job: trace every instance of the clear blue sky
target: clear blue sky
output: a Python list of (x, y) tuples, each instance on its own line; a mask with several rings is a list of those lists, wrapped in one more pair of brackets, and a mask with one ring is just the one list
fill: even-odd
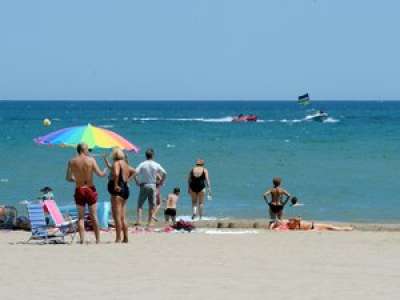
[(314, 99), (400, 99), (400, 1), (396, 0), (202, 0), (70, 0), (66, 1), (14, 0), (0, 0), (0, 99), (213, 99), (270, 100), (293, 99), (307, 90)]

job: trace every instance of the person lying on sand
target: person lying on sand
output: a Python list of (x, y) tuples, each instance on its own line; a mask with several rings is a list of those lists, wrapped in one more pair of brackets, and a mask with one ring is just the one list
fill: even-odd
[(288, 220), (274, 222), (269, 225), (269, 229), (276, 230), (288, 230), (319, 231), (352, 231), (354, 227), (348, 226), (335, 226), (331, 224), (318, 223), (312, 222), (308, 222), (303, 220), (299, 217), (295, 218), (292, 218)]

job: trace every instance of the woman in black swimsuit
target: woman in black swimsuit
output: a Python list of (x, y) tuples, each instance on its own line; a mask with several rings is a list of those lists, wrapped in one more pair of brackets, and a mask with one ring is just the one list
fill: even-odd
[(123, 235), (122, 241), (127, 244), (128, 240), (128, 228), (126, 220), (126, 203), (129, 196), (129, 189), (128, 182), (135, 174), (135, 169), (128, 164), (125, 155), (121, 149), (115, 148), (112, 153), (113, 164), (111, 166), (105, 158), (106, 163), (111, 169), (111, 175), (108, 184), (108, 191), (111, 196), (112, 214), (115, 224), (116, 234), (116, 238), (115, 242), (117, 243), (121, 242), (121, 235)]
[[(273, 188), (270, 189), (263, 194), (264, 198), (269, 208), (270, 219), (273, 221), (280, 220), (282, 219), (283, 211), (284, 208), (291, 196), (290, 195), (286, 190), (280, 187), (281, 183), (281, 178), (279, 177), (274, 177), (273, 180)], [(268, 196), (272, 197), (270, 201), (268, 201)], [(285, 195), (286, 199), (284, 200), (282, 199)]]
[(194, 219), (198, 213), (200, 220), (203, 215), (204, 201), (205, 194), (207, 187), (209, 195), (211, 195), (211, 191), (210, 182), (209, 178), (208, 171), (204, 166), (204, 160), (198, 159), (196, 162), (196, 166), (192, 168), (189, 174), (188, 179), (188, 191), (191, 196), (192, 200), (192, 219)]

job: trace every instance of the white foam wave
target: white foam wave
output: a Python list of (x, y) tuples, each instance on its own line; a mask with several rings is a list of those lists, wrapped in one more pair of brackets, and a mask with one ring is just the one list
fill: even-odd
[(284, 123), (299, 123), (304, 121), (304, 118), (303, 120), (301, 119), (290, 119), (292, 120), (286, 119), (283, 119), (279, 120), (279, 122)]
[(330, 117), (327, 118), (327, 119), (322, 122), (325, 123), (335, 123), (340, 122), (340, 120)]
[[(266, 122), (273, 123), (271, 122), (289, 123), (299, 123), (312, 121), (315, 116), (311, 115), (309, 115), (302, 119), (290, 119), (272, 120), (272, 119), (264, 121)], [(322, 122), (323, 123), (335, 123), (340, 122), (340, 120), (330, 117), (327, 118), (327, 119)]]
[[(178, 216), (177, 215), (176, 220), (190, 221), (200, 221), (198, 217), (197, 217), (193, 220), (191, 216)], [(210, 221), (223, 220), (227, 218), (219, 218), (211, 216), (209, 217), (202, 217), (201, 221)]]
[(7, 183), (10, 181), (6, 178), (1, 178), (0, 181), (2, 183)]
[(169, 148), (174, 148), (177, 147), (173, 144), (167, 144), (166, 147)]
[[(169, 118), (147, 117), (134, 117), (130, 120), (143, 122), (150, 121), (159, 121), (182, 122), (193, 122), (224, 123), (228, 123), (232, 122), (233, 118), (232, 116), (225, 116), (227, 117), (215, 118)], [(299, 123), (312, 120), (314, 116), (313, 115), (309, 115), (302, 119), (282, 119), (278, 120), (272, 119), (262, 120), (264, 119), (260, 119), (255, 123), (271, 123), (275, 122), (286, 123)], [(340, 120), (332, 118), (333, 117), (329, 117), (322, 123), (335, 123), (340, 122)], [(124, 117), (123, 120), (128, 120), (127, 117)], [(117, 119), (107, 119), (113, 121)]]
[(144, 117), (143, 118), (137, 117), (133, 117), (132, 120), (135, 121), (153, 121), (164, 120), (160, 118)]
[(114, 125), (106, 124), (104, 125), (99, 125), (99, 127), (109, 129), (110, 128), (114, 128)]
[(217, 118), (167, 118), (147, 117), (135, 117), (131, 119), (134, 121), (163, 121), (182, 122), (210, 122), (221, 123), (232, 122), (233, 118), (234, 117), (228, 116), (227, 117)]
[(228, 116), (227, 117), (217, 118), (169, 118), (164, 120), (171, 121), (176, 121), (193, 122), (208, 122), (221, 123), (232, 122), (233, 118), (234, 117)]
[(203, 122), (222, 122), (220, 123), (228, 122), (232, 122), (233, 118), (234, 117), (228, 116), (227, 117), (219, 118), (217, 118), (203, 119)]

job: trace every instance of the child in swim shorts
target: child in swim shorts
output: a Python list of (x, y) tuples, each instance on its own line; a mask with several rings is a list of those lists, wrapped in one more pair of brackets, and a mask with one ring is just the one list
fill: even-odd
[(172, 221), (172, 225), (176, 223), (176, 209), (177, 203), (179, 199), (180, 192), (180, 188), (178, 187), (176, 187), (172, 190), (174, 191), (167, 196), (169, 197), (165, 200), (166, 202), (166, 208), (164, 212), (165, 220), (167, 222), (168, 222)]

